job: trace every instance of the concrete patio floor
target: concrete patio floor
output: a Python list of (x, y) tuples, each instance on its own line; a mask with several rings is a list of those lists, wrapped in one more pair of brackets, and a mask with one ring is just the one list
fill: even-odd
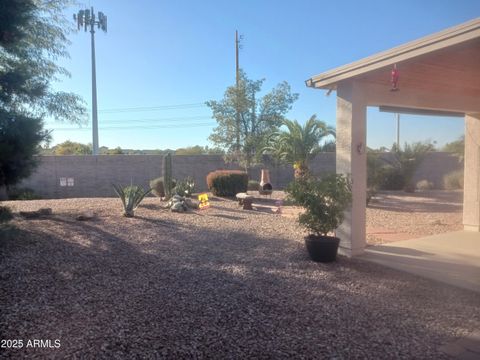
[(420, 238), (367, 247), (361, 258), (396, 269), (466, 289), (475, 291), (480, 293), (480, 232), (459, 231), (458, 232), (446, 233)]

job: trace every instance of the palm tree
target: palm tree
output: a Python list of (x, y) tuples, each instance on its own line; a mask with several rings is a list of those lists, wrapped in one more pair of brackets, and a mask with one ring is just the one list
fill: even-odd
[(308, 161), (323, 150), (320, 142), (323, 138), (329, 135), (335, 136), (335, 129), (324, 122), (319, 120), (314, 115), (302, 126), (297, 121), (285, 120), (281, 124), (288, 129), (275, 132), (269, 139), (269, 145), (263, 149), (263, 153), (269, 153), (278, 159), (287, 163), (292, 164), (295, 170), (295, 178), (300, 178), (308, 173)]

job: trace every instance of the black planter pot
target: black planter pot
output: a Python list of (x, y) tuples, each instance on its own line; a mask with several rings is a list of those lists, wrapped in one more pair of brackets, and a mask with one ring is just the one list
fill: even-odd
[(340, 239), (336, 237), (330, 236), (324, 236), (310, 235), (305, 238), (305, 243), (310, 257), (313, 261), (320, 262), (332, 262), (336, 260)]

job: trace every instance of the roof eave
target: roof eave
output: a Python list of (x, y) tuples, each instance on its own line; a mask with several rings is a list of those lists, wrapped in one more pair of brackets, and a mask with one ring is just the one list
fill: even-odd
[(442, 31), (413, 41), (354, 62), (317, 75), (305, 81), (307, 87), (319, 89), (330, 89), (335, 88), (338, 82), (387, 66), (388, 66), (422, 55), (451, 46), (459, 44), (476, 38), (480, 38), (480, 17), (470, 21)]

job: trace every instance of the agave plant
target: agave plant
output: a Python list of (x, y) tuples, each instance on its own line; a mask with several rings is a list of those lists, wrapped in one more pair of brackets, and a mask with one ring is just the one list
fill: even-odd
[(124, 216), (129, 217), (134, 217), (134, 212), (146, 195), (147, 195), (153, 190), (151, 189), (145, 191), (142, 187), (134, 185), (123, 187), (121, 187), (115, 184), (112, 184), (117, 195), (118, 195), (122, 202), (124, 210)]

